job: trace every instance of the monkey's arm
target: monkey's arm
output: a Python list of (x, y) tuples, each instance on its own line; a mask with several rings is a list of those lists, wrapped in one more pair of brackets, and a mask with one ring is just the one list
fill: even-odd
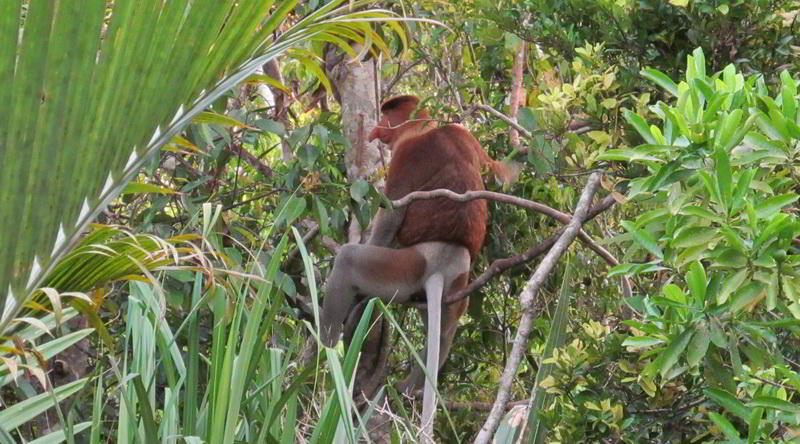
[(402, 207), (389, 210), (382, 208), (379, 209), (374, 220), (371, 234), (367, 244), (377, 246), (388, 247), (394, 238), (398, 230), (402, 224), (405, 217), (406, 207)]

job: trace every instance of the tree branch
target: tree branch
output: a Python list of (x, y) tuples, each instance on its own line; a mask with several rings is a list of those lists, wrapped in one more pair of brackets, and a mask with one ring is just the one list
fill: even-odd
[[(460, 202), (466, 202), (477, 199), (484, 199), (507, 203), (528, 209), (548, 216), (563, 224), (567, 224), (571, 221), (569, 215), (543, 204), (511, 195), (489, 191), (471, 191), (461, 194), (445, 189), (436, 189), (438, 190), (412, 192), (402, 198), (392, 202), (394, 208), (405, 206), (418, 199), (430, 199), (443, 197)], [(501, 265), (503, 268), (493, 273), (482, 282), (480, 280), (486, 273), (463, 290), (447, 298), (446, 303), (453, 303), (468, 296), (473, 291), (486, 283), (492, 277), (501, 271), (511, 267), (531, 260), (549, 249), (557, 238), (558, 234), (541, 244), (536, 246), (525, 253), (500, 261), (508, 261), (509, 266)], [(581, 229), (578, 235), (579, 239), (606, 262), (610, 266), (616, 266), (620, 263), (613, 255), (594, 241), (586, 232)], [(622, 281), (623, 292), (626, 296), (630, 296), (630, 284), (625, 277)], [(606, 205), (600, 212), (604, 211), (614, 204), (614, 199), (610, 196), (603, 201)], [(488, 269), (491, 271), (497, 261)]]
[(510, 125), (515, 129), (521, 134), (528, 138), (532, 138), (533, 134), (529, 131), (517, 123), (515, 119), (513, 119), (488, 105), (478, 103), (472, 106), (465, 114), (469, 115), (473, 109), (479, 109), (487, 112), (504, 121)]
[[(520, 41), (518, 50), (515, 56), (512, 72), (512, 84), (510, 97), (509, 116), (515, 122), (517, 122), (518, 110), (522, 100), (524, 67), (525, 65), (526, 45), (526, 41)], [(519, 151), (526, 151), (528, 147), (523, 147), (520, 142), (519, 132), (516, 128), (512, 127), (509, 131), (510, 142), (513, 148)]]
[(567, 248), (578, 234), (581, 226), (588, 215), (588, 210), (595, 192), (600, 181), (600, 175), (596, 173), (591, 175), (582, 193), (574, 215), (562, 234), (541, 262), (523, 290), (520, 296), (523, 313), (501, 381), (494, 404), (486, 420), (475, 441), (476, 444), (489, 444), (499, 424), (510, 397), (511, 387), (519, 365), (524, 354), (535, 316), (534, 300), (539, 289)]
[[(466, 297), (483, 286), (498, 274), (508, 269), (530, 261), (543, 254), (551, 248), (563, 233), (564, 227), (542, 242), (530, 248), (526, 251), (518, 255), (493, 261), (491, 265), (477, 278), (472, 281), (467, 287), (455, 293), (450, 294), (443, 303), (448, 304), (454, 303)], [(608, 209), (616, 203), (612, 196), (608, 196), (600, 203), (592, 208), (589, 212), (584, 222), (587, 222)]]

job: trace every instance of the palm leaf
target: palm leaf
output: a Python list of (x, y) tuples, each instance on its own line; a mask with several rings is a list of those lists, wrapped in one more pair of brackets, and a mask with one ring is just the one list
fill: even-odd
[[(0, 257), (0, 332), (4, 331), (34, 289), (38, 288), (49, 271), (76, 241), (89, 223), (138, 171), (146, 159), (179, 132), (197, 114), (264, 63), (292, 48), (311, 40), (330, 40), (348, 29), (363, 35), (363, 25), (349, 8), (367, 3), (357, 1), (340, 7), (344, 0), (334, 0), (276, 35), (275, 31), (293, 9), (296, 0), (274, 1), (252, 0), (117, 0), (112, 3), (105, 0), (58, 1), (3, 0), (0, 4), (0, 175), (0, 236), (5, 250)], [(385, 15), (385, 11), (373, 10), (370, 14)]]

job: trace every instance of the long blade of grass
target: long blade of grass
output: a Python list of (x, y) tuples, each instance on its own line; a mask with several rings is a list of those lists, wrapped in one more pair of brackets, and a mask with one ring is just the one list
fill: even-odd
[(547, 432), (539, 412), (552, 396), (547, 394), (545, 390), (541, 387), (541, 383), (552, 373), (553, 364), (543, 362), (552, 356), (553, 349), (561, 346), (565, 343), (568, 320), (568, 311), (571, 293), (570, 286), (572, 282), (571, 278), (573, 269), (569, 261), (567, 260), (559, 294), (556, 310), (551, 323), (551, 327), (539, 365), (539, 370), (536, 375), (533, 391), (529, 405), (529, 410), (526, 429), (527, 437), (525, 441), (532, 444), (538, 444), (543, 442)]

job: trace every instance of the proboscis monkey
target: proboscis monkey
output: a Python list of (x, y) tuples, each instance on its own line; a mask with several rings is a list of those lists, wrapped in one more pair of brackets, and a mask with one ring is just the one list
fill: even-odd
[[(344, 245), (335, 259), (333, 269), (327, 281), (321, 319), (322, 341), (329, 346), (335, 345), (347, 315), (357, 302), (357, 294), (380, 298), (385, 302), (411, 302), (418, 293), (424, 291), (427, 302), (427, 323), (426, 368), (431, 378), (426, 378), (423, 370), (415, 365), (405, 385), (410, 388), (424, 384), (423, 407), (423, 432), (430, 439), (436, 404), (435, 393), (438, 369), (448, 354), (460, 316), (466, 311), (468, 299), (442, 307), (442, 296), (466, 287), (471, 260), (476, 257), (484, 241), (488, 215), (486, 201), (478, 200), (463, 203), (444, 198), (415, 201), (405, 207), (388, 210), (380, 209), (375, 218), (371, 235), (366, 245), (350, 244)], [(478, 142), (465, 128), (459, 125), (436, 126), (425, 109), (418, 109), (419, 101), (415, 96), (398, 96), (387, 101), (381, 106), (382, 118), (369, 136), (369, 140), (379, 139), (390, 146), (392, 156), (386, 181), (386, 196), (395, 201), (414, 191), (426, 191), (445, 188), (458, 193), (484, 189), (481, 173), (481, 165), (489, 165), (497, 175), (507, 179), (509, 173), (505, 165), (494, 161), (483, 151)], [(393, 240), (403, 249), (388, 248)]]

